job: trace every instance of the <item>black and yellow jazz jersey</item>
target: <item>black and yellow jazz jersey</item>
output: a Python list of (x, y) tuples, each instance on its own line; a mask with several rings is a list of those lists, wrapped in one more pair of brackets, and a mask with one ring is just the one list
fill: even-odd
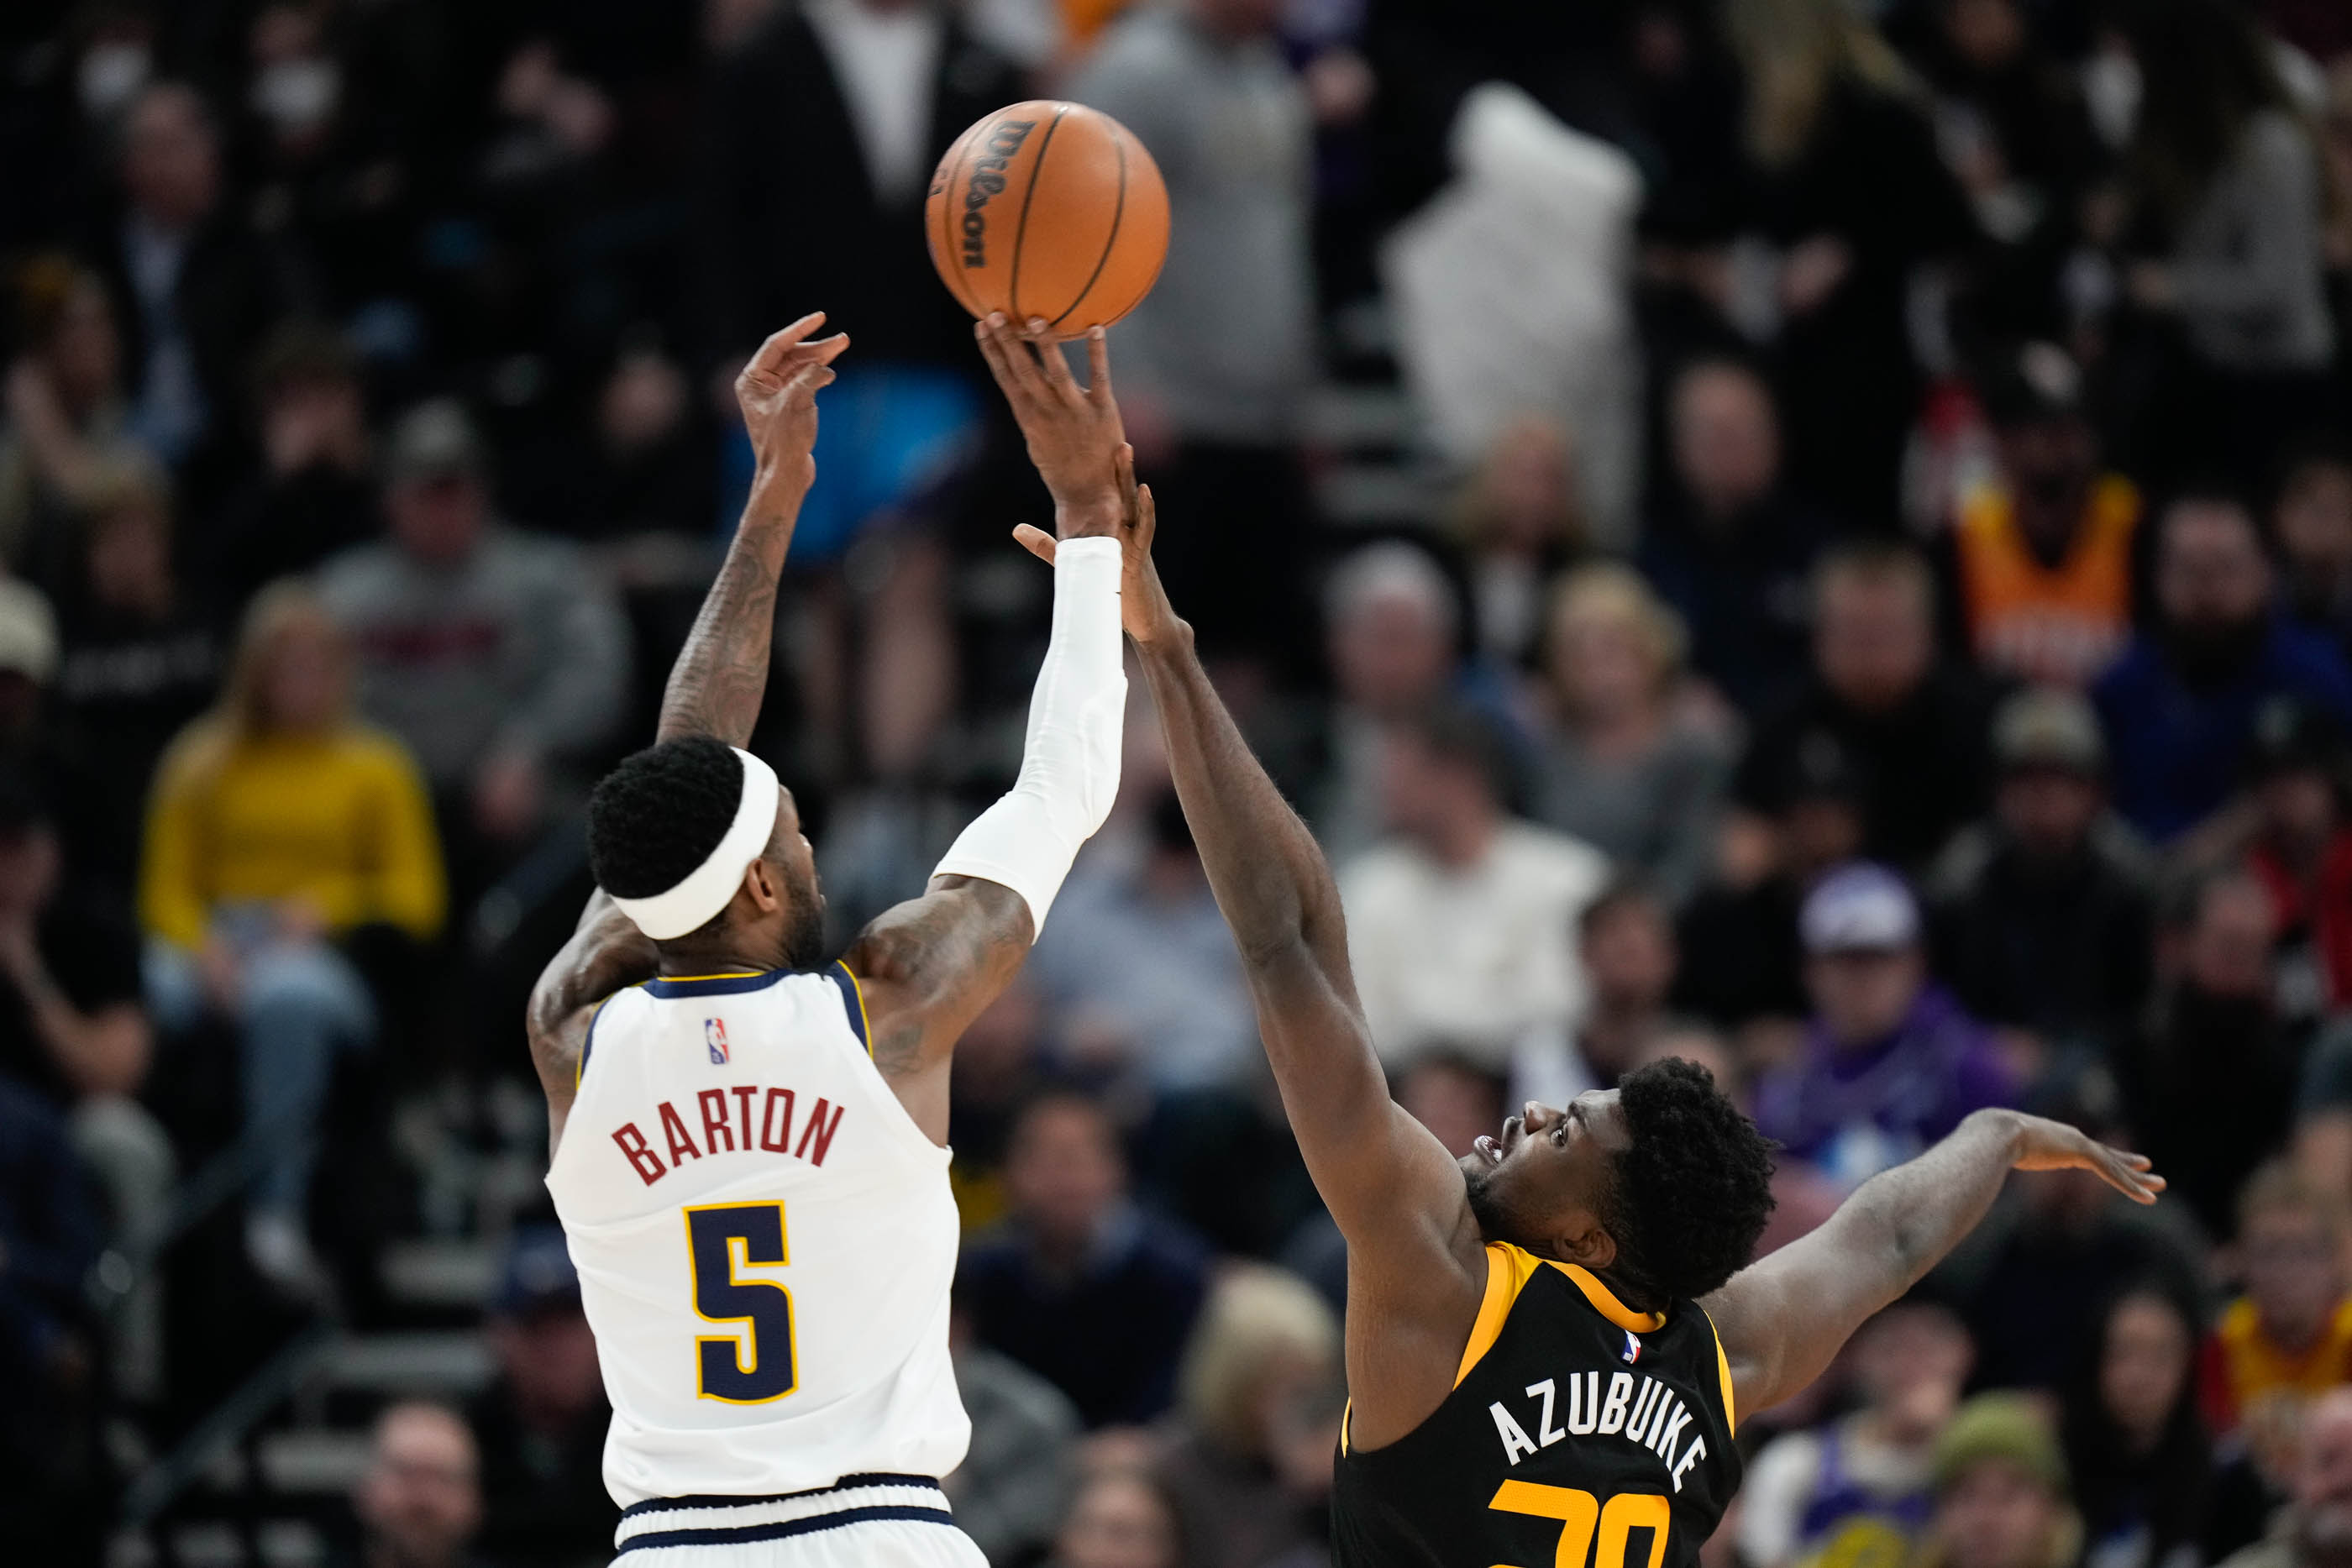
[(1730, 1375), (1712, 1322), (1696, 1301), (1675, 1301), (1664, 1314), (1633, 1312), (1591, 1272), (1497, 1242), (1487, 1247), (1487, 1288), (1453, 1390), (1433, 1414), (1403, 1438), (1371, 1451), (1355, 1450), (1343, 1426), (1334, 1498), (1334, 1564), (1344, 1568), (1696, 1568), (1701, 1544), (1717, 1525), (1739, 1479)]

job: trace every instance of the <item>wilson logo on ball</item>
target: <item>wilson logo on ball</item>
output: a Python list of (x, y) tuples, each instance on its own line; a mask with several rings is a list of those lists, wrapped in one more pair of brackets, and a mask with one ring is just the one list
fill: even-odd
[(975, 162), (964, 198), (965, 209), (961, 222), (963, 248), (962, 264), (968, 267), (985, 267), (985, 221), (983, 210), (989, 202), (1006, 188), (1005, 171), (1034, 127), (1035, 120), (1004, 120), (995, 128), (983, 155)]

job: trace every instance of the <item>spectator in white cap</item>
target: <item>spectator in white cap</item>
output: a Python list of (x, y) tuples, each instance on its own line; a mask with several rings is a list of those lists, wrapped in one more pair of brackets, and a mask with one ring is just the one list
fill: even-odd
[(1927, 976), (1920, 910), (1907, 884), (1885, 867), (1859, 862), (1832, 872), (1811, 891), (1800, 914), (1806, 985), (1814, 1007), (1803, 1051), (1795, 1061), (1763, 1077), (1757, 1089), (1756, 1122), (1793, 1159), (1805, 1161), (1847, 1188), (1917, 1154), (1953, 1130), (1971, 1110), (2015, 1103), (2016, 1077), (1992, 1036)]

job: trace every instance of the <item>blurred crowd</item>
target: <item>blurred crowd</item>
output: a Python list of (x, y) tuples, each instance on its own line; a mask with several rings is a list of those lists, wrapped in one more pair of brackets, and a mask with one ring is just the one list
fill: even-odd
[[(383, 1250), (396, 1238), (469, 1239), (502, 1259), (478, 1324), (496, 1375), (476, 1403), (345, 1412), (375, 1425), (336, 1549), (373, 1568), (602, 1562), (614, 1516), (596, 1478), (604, 1406), (571, 1269), (547, 1212), (520, 1001), (588, 891), (578, 810), (598, 771), (639, 743), (750, 475), (725, 387), (762, 331), (815, 307), (848, 333), (788, 575), (761, 747), (801, 796), (840, 939), (904, 896), (1014, 768), (1051, 585), (1004, 537), (1046, 507), (921, 242), (925, 174), (967, 122), (1035, 93), (1095, 104), (1139, 133), (1168, 179), (1175, 236), (1155, 293), (1111, 338), (1127, 427), (1162, 507), (1161, 567), (1234, 710), (1338, 866), (1365, 1015), (1403, 1103), (1457, 1153), (1524, 1098), (1561, 1101), (1663, 1054), (1707, 1063), (1783, 1148), (1773, 1246), (1983, 1105), (2023, 1105), (2149, 1152), (2173, 1185), (2151, 1214), (2075, 1176), (2023, 1178), (1972, 1242), (1790, 1407), (1744, 1414), (1750, 1479), (1708, 1561), (1753, 1568), (2344, 1568), (2352, 1549), (2352, 12), (2327, 0), (19, 0), (0, 11), (0, 1526), (45, 1563), (95, 1557), (124, 1488), (304, 1323), (409, 1324)], [(961, 1043), (955, 1089), (959, 1375), (977, 1427), (956, 1508), (999, 1568), (1313, 1568), (1339, 1415), (1344, 1248), (1303, 1176), (1138, 682), (1121, 797), (1017, 983)], [(1362, 410), (1398, 411), (1365, 506)]]

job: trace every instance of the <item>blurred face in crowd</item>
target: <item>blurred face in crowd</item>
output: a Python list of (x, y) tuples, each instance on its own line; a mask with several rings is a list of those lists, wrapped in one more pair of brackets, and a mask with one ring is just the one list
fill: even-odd
[(2252, 624), (2263, 615), (2271, 592), (2271, 576), (2251, 518), (2241, 507), (2228, 502), (2192, 500), (2178, 504), (2167, 514), (2158, 556), (2157, 591), (2162, 611), (2173, 631), (2195, 635), (2234, 632)]
[(1842, 1047), (1865, 1047), (1883, 1041), (1898, 1028), (1917, 998), (1926, 977), (1924, 961), (1916, 946), (1886, 950), (1862, 949), (1818, 954), (1807, 959), (1804, 976), (1818, 1018), (1833, 1042)]
[(1973, 1463), (1947, 1487), (1937, 1502), (1932, 1531), (1942, 1549), (1939, 1560), (1952, 1568), (2048, 1568), (2053, 1539), (2062, 1521), (2061, 1504), (2039, 1479), (2010, 1460), (1988, 1457)]
[(688, 392), (685, 376), (675, 362), (656, 351), (646, 350), (625, 355), (608, 380), (599, 403), (598, 426), (606, 446), (616, 453), (629, 455), (657, 445), (680, 426), (687, 410)]
[(1571, 528), (1576, 515), (1572, 455), (1566, 434), (1555, 421), (1531, 414), (1510, 422), (1489, 452), (1483, 478), (1486, 516), (1495, 546), (1516, 552), (1534, 553), (1560, 538)]
[(2305, 465), (2291, 476), (2281, 495), (2274, 513), (2280, 547), (2298, 582), (2333, 589), (2352, 574), (2352, 465), (2326, 462)]
[(499, 1318), (491, 1323), (491, 1345), (525, 1422), (551, 1436), (596, 1406), (603, 1388), (594, 1337), (583, 1312), (575, 1302), (549, 1306), (521, 1318)]
[(339, 375), (305, 375), (289, 378), (268, 390), (261, 411), (263, 441), (276, 473), (288, 476), (322, 462), (355, 474), (364, 465), (367, 450), (366, 418), (361, 386), (354, 378)]
[(426, 567), (447, 568), (462, 564), (472, 555), (486, 526), (488, 500), (480, 481), (467, 475), (457, 474), (401, 480), (388, 489), (386, 504), (394, 538), (407, 554)]
[(98, 603), (115, 610), (152, 617), (169, 611), (173, 595), (168, 520), (158, 504), (142, 497), (117, 506), (92, 520), (89, 532), (88, 574), (91, 593)]
[(1570, 600), (1561, 605), (1552, 622), (1547, 660), (1554, 686), (1570, 720), (1601, 721), (1652, 707), (1662, 696), (1665, 677), (1656, 650), (1642, 623), (1622, 605)]
[(1944, 26), (1947, 38), (1958, 56), (1979, 69), (1991, 69), (2015, 58), (2026, 43), (2025, 24), (2013, 0), (1945, 0)]
[(2290, 845), (2315, 848), (2325, 845), (2336, 831), (2339, 815), (2336, 785), (2326, 769), (2314, 765), (2282, 768), (2263, 779), (2255, 789), (2255, 800), (2264, 835)]
[(1484, 827), (1492, 821), (1497, 806), (1481, 768), (1469, 759), (1439, 754), (1416, 734), (1394, 733), (1388, 737), (1382, 751), (1382, 800), (1387, 825), (1442, 859), (1451, 859), (1453, 850), (1465, 839), (1465, 830)]
[(1885, 1437), (1902, 1446), (1915, 1447), (1931, 1443), (1956, 1409), (1973, 1362), (1973, 1346), (1965, 1329), (1941, 1308), (1897, 1306), (1882, 1312), (1854, 1339), (1853, 1353), (1856, 1382)]
[(404, 1405), (388, 1411), (378, 1424), (371, 1463), (354, 1495), (354, 1508), (378, 1554), (405, 1568), (433, 1568), (457, 1563), (479, 1523), (481, 1509), (476, 1446), (469, 1429), (453, 1412), (429, 1405)]
[(1614, 1179), (1616, 1160), (1633, 1143), (1616, 1090), (1583, 1092), (1562, 1110), (1531, 1101), (1461, 1159), (1471, 1208), (1486, 1239), (1507, 1241), (1540, 1255), (1604, 1270), (1614, 1260), (1616, 1248), (1601, 1223), (1600, 1211)]
[(1891, 708), (1910, 695), (1929, 673), (1934, 656), (1931, 613), (1925, 583), (1907, 572), (1831, 570), (1821, 582), (1814, 653), (1822, 679), (1845, 702), (1868, 713)]
[(2145, 1451), (2160, 1438), (2185, 1391), (2196, 1344), (2190, 1328), (2172, 1304), (2154, 1294), (2134, 1293), (2119, 1299), (2107, 1315), (2097, 1375), (2101, 1403), (2112, 1421), (2137, 1451)]
[(44, 348), (43, 359), (57, 392), (71, 414), (85, 414), (114, 392), (120, 371), (121, 345), (110, 302), (103, 287), (95, 277), (82, 277), (74, 283), (62, 305)]
[(1055, 1561), (1063, 1568), (1175, 1568), (1179, 1561), (1175, 1521), (1159, 1490), (1141, 1478), (1127, 1471), (1096, 1476), (1083, 1485), (1058, 1537)]
[(1853, 857), (1860, 852), (1864, 826), (1859, 805), (1853, 800), (1833, 796), (1802, 797), (1789, 803), (1778, 819), (1782, 859), (1801, 883)]
[(2285, 1346), (2300, 1348), (2315, 1341), (2344, 1293), (2343, 1240), (2327, 1216), (2302, 1204), (2273, 1204), (2247, 1216), (2240, 1240), (2247, 1292), (2258, 1309), (2266, 1333)]
[(161, 84), (144, 90), (131, 113), (125, 130), (123, 179), (132, 204), (148, 221), (166, 229), (184, 229), (200, 221), (212, 210), (218, 194), (220, 174), (216, 140), (194, 91), (178, 84)]
[(347, 707), (349, 685), (348, 651), (338, 629), (321, 614), (308, 614), (290, 619), (278, 632), (266, 654), (258, 693), (263, 719), (269, 729), (295, 733), (325, 729), (340, 718)]
[(1060, 1096), (1035, 1104), (1020, 1121), (1008, 1155), (1005, 1176), (1012, 1205), (1050, 1246), (1082, 1247), (1091, 1240), (1099, 1224), (1124, 1195), (1126, 1179), (1124, 1164), (1113, 1129), (1102, 1111), (1086, 1101)]
[(1502, 1116), (1503, 1089), (1497, 1081), (1465, 1062), (1433, 1057), (1417, 1062), (1404, 1070), (1396, 1086), (1396, 1098), (1401, 1105), (1433, 1134), (1456, 1159), (1471, 1153), (1478, 1138), (1491, 1134)]
[(1996, 792), (1995, 811), (2005, 831), (2030, 854), (2042, 859), (2057, 859), (2071, 855), (2084, 844), (2103, 807), (2105, 793), (2097, 780), (2068, 769), (2046, 766), (2016, 769), (2002, 777)]
[(2352, 1390), (2337, 1388), (2315, 1399), (2306, 1412), (2293, 1489), (2295, 1536), (2305, 1562), (2339, 1565), (2352, 1559)]
[(1603, 1012), (1651, 1013), (1663, 1007), (1675, 974), (1678, 956), (1673, 929), (1663, 906), (1647, 895), (1630, 895), (1619, 899), (1585, 921), (1579, 950), (1595, 1008)]
[(2088, 423), (2078, 416), (2063, 414), (2024, 421), (1997, 431), (1998, 455), (2006, 479), (2024, 505), (2020, 509), (2028, 519), (2048, 526), (2063, 525), (2071, 531), (2083, 493), (2095, 476), (2098, 458), (2095, 437)]
[(2182, 959), (2185, 977), (2191, 985), (2210, 996), (2267, 1000), (2273, 989), (2270, 964), (2275, 933), (2273, 908), (2265, 890), (2250, 879), (2231, 877), (2208, 890), (2187, 939)]
[(1395, 587), (1370, 595), (1343, 612), (1331, 629), (1330, 657), (1340, 695), (1349, 704), (1375, 714), (1397, 714), (1429, 702), (1440, 693), (1454, 664), (1454, 631), (1444, 608), (1420, 593)]
[(1704, 514), (1719, 517), (1730, 515), (1765, 497), (1775, 485), (1780, 453), (1777, 423), (1769, 393), (1755, 375), (1731, 365), (1701, 365), (1685, 374), (1676, 387), (1671, 414), (1675, 461), (1678, 476)]

